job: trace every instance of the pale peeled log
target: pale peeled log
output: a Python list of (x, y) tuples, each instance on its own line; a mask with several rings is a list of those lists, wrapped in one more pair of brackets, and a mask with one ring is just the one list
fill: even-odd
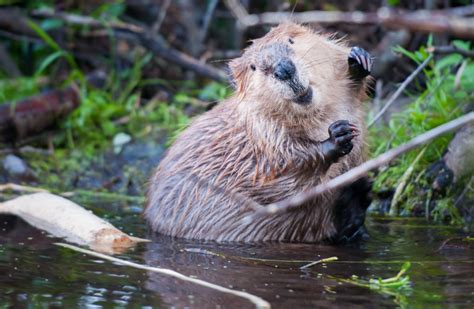
[(146, 240), (130, 236), (122, 232), (109, 223), (96, 216), (91, 212), (71, 201), (62, 197), (48, 193), (36, 193), (19, 197), (0, 204), (0, 213), (12, 214), (20, 217), (31, 225), (37, 228), (45, 231), (56, 237), (64, 238), (66, 241), (81, 245), (86, 245), (97, 251), (108, 252), (120, 252), (132, 246), (137, 242)]

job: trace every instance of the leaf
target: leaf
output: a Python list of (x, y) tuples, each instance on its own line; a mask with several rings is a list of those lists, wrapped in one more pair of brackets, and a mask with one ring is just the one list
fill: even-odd
[(62, 49), (51, 54), (42, 61), (38, 69), (35, 74), (36, 77), (40, 76), (48, 66), (58, 59), (65, 56), (65, 53)]
[(106, 3), (101, 5), (90, 14), (93, 17), (97, 18), (101, 18), (102, 16), (103, 15), (107, 15), (110, 19), (110, 17), (117, 18), (121, 15), (122, 15), (125, 10), (125, 6), (123, 2), (118, 1), (114, 3)]
[(450, 54), (452, 55), (448, 55), (438, 60), (435, 65), (435, 69), (439, 71), (440, 71), (445, 68), (459, 63), (463, 60), (463, 57), (461, 55), (457, 54)]
[(431, 32), (428, 37), (427, 44), (425, 45), (429, 47), (433, 46), (433, 35)]
[(54, 18), (49, 18), (51, 19), (47, 19), (41, 22), (40, 27), (42, 29), (45, 31), (46, 31), (63, 27), (64, 26), (64, 22), (62, 20)]
[(400, 1), (401, 0), (389, 0), (387, 1), (389, 6), (395, 7), (395, 6), (399, 5)]
[(469, 51), (470, 49), (470, 42), (467, 41), (455, 40), (451, 43), (456, 47), (460, 49), (467, 50)]
[(393, 51), (397, 53), (400, 53), (406, 56), (416, 62), (418, 63), (422, 62), (416, 57), (416, 54), (407, 50), (401, 46), (399, 45), (397, 45), (397, 46), (393, 48)]
[(55, 50), (58, 51), (64, 51), (64, 56), (70, 65), (75, 69), (77, 69), (77, 65), (74, 60), (72, 56), (61, 48), (48, 33), (43, 30), (42, 28), (32, 21), (27, 19), (27, 23), (45, 43)]
[(405, 271), (404, 272), (408, 271), (411, 266), (411, 262), (407, 261), (402, 265), (401, 270), (401, 271)]
[(31, 20), (27, 20), (27, 24), (31, 27), (33, 31), (35, 31), (38, 36), (48, 45), (52, 48), (58, 51), (61, 50), (60, 46), (48, 35), (42, 28), (32, 21)]

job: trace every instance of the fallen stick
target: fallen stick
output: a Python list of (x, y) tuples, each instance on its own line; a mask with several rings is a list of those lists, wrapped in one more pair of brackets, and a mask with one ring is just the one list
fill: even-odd
[(299, 13), (285, 12), (270, 12), (259, 14), (249, 14), (239, 2), (239, 0), (225, 0), (226, 5), (244, 28), (260, 25), (271, 24), (279, 24), (285, 21), (293, 21), (299, 23), (312, 23), (335, 24), (343, 23), (356, 24), (379, 24), (389, 28), (406, 29), (413, 31), (431, 33), (448, 33), (459, 37), (468, 38), (474, 38), (474, 24), (471, 18), (466, 18), (460, 17), (474, 14), (474, 5), (470, 5), (454, 9), (438, 10), (423, 10), (411, 11), (390, 9), (386, 7), (382, 7), (375, 12), (364, 12), (356, 11), (352, 12), (330, 11), (308, 11)]
[(0, 105), (0, 142), (9, 142), (24, 138), (31, 135), (41, 132), (52, 125), (59, 119), (63, 117), (79, 106), (80, 102), (79, 92), (77, 86), (73, 85), (61, 90), (53, 90), (24, 99), (17, 102), (8, 103)]
[[(55, 124), (59, 120), (71, 112), (79, 106), (81, 100), (78, 86), (74, 82), (71, 86), (58, 90), (57, 89), (44, 92), (15, 102), (5, 103), (0, 105), (0, 142), (9, 142), (18, 140), (41, 132)], [(102, 71), (98, 71), (88, 75), (86, 79), (89, 84), (95, 87), (101, 87), (105, 81), (106, 76)]]
[(364, 163), (326, 182), (295, 195), (281, 201), (262, 207), (243, 219), (243, 223), (247, 224), (256, 219), (262, 216), (271, 215), (298, 207), (319, 195), (329, 190), (338, 189), (355, 181), (366, 175), (370, 171), (387, 164), (397, 157), (411, 150), (416, 147), (424, 144), (439, 136), (455, 130), (469, 123), (474, 122), (474, 111), (437, 127), (418, 136), (406, 143)]
[(463, 56), (464, 57), (470, 58), (474, 58), (474, 51), (467, 50), (459, 48), (455, 47), (457, 46), (447, 45), (449, 46), (436, 46), (428, 47), (427, 50), (428, 52), (441, 55), (454, 54), (459, 54)]
[(104, 254), (85, 249), (72, 245), (61, 243), (56, 243), (56, 245), (78, 252), (99, 258), (121, 265), (135, 268), (157, 273), (174, 277), (181, 280), (219, 291), (225, 293), (230, 294), (244, 298), (253, 303), (258, 308), (270, 308), (270, 304), (262, 298), (246, 292), (234, 290), (224, 287), (199, 279), (187, 276), (173, 270), (158, 267), (154, 267), (133, 262), (117, 258)]
[(146, 242), (147, 240), (130, 236), (122, 232), (109, 223), (96, 216), (91, 212), (74, 203), (71, 201), (59, 196), (44, 192), (22, 196), (5, 202), (0, 204), (0, 213), (5, 214), (10, 214), (18, 216), (34, 227), (45, 231), (56, 237), (64, 238), (66, 241), (81, 245), (85, 245), (97, 251), (112, 253), (122, 252), (133, 246), (138, 242)]
[(208, 65), (194, 58), (167, 45), (163, 39), (157, 38), (157, 34), (147, 29), (131, 24), (120, 22), (106, 22), (98, 21), (90, 17), (74, 14), (70, 14), (62, 12), (56, 12), (49, 10), (37, 10), (32, 13), (32, 16), (44, 18), (58, 18), (71, 25), (87, 26), (99, 28), (108, 28), (113, 30), (115, 35), (119, 36), (125, 40), (132, 41), (132, 43), (138, 43), (156, 55), (166, 60), (176, 64), (186, 69), (213, 80), (228, 84), (228, 78), (226, 73), (221, 70)]
[(376, 116), (374, 116), (367, 126), (369, 128), (382, 116), (395, 101), (400, 95), (404, 90), (426, 65), (430, 62), (434, 55), (430, 54), (417, 68), (417, 69), (410, 74), (403, 82), (397, 90), (390, 98)]

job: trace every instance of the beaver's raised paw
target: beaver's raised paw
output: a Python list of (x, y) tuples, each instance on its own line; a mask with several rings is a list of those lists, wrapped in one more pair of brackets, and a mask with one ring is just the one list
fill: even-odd
[(349, 69), (349, 73), (351, 77), (355, 80), (360, 80), (369, 75), (372, 69), (373, 59), (367, 51), (360, 47), (357, 46), (352, 48), (348, 57)]
[(322, 143), (323, 151), (326, 160), (336, 161), (339, 157), (349, 154), (353, 147), (352, 139), (359, 135), (359, 132), (356, 126), (350, 123), (346, 120), (340, 120), (333, 123), (329, 126), (328, 131), (330, 137)]

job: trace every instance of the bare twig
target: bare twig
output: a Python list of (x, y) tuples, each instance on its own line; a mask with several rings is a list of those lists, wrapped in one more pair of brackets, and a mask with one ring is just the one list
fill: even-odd
[[(193, 71), (202, 76), (224, 83), (228, 82), (227, 74), (221, 70), (205, 64), (194, 58), (171, 47), (167, 46), (165, 41), (157, 37), (147, 29), (131, 24), (120, 22), (109, 22), (99, 21), (87, 16), (57, 12), (49, 10), (34, 11), (34, 17), (51, 18), (58, 18), (69, 24), (93, 27), (98, 28), (109, 28), (113, 30), (114, 34), (126, 40), (141, 44), (147, 49), (156, 55), (170, 62), (177, 64), (185, 69)], [(37, 37), (36, 33), (31, 30), (25, 21), (24, 17), (18, 14), (13, 18), (8, 17), (11, 12), (7, 9), (0, 9), (0, 29), (5, 29), (14, 33)]]
[(471, 122), (474, 122), (474, 111), (463, 116), (437, 127), (414, 138), (408, 142), (360, 165), (352, 169), (345, 173), (317, 186), (278, 202), (268, 205), (257, 210), (252, 214), (243, 219), (244, 223), (248, 223), (262, 216), (276, 214), (294, 208), (298, 207), (316, 197), (328, 191), (337, 189), (347, 185), (359, 179), (364, 176), (370, 171), (387, 164), (397, 157), (419, 146), (424, 144), (441, 135), (455, 130)]
[(171, 0), (164, 0), (161, 6), (159, 14), (157, 19), (153, 25), (151, 30), (154, 35), (158, 34), (162, 24), (165, 18), (169, 7), (171, 3)]
[(60, 19), (69, 24), (80, 25), (85, 25), (93, 27), (104, 27), (104, 26), (116, 29), (117, 30), (124, 30), (136, 33), (140, 33), (144, 31), (144, 29), (140, 27), (133, 24), (115, 21), (106, 21), (108, 22), (98, 20), (92, 17), (55, 11), (48, 9), (40, 9), (32, 12), (31, 14), (33, 17), (48, 18), (56, 18)]
[(173, 270), (145, 265), (121, 259), (104, 254), (85, 249), (75, 246), (63, 243), (56, 243), (56, 245), (78, 252), (99, 258), (121, 265), (157, 273), (164, 275), (171, 276), (178, 279), (212, 289), (225, 293), (244, 298), (253, 303), (258, 308), (270, 308), (270, 304), (262, 298), (246, 292), (234, 290), (224, 287), (199, 279), (187, 276)]
[(456, 53), (469, 58), (474, 58), (474, 51), (471, 51), (458, 48), (455, 46), (450, 45), (448, 46), (437, 46), (429, 47), (428, 46), (427, 51), (435, 54), (443, 55)]
[(3, 45), (0, 45), (0, 68), (2, 68), (10, 77), (15, 78), (20, 77), (21, 73), (15, 62), (10, 55), (6, 49)]
[(369, 122), (368, 127), (368, 128), (375, 124), (378, 119), (382, 116), (395, 101), (410, 83), (418, 74), (431, 60), (433, 56), (430, 54), (425, 60), (424, 62), (419, 65), (415, 71), (410, 74), (400, 86), (397, 90), (390, 98), (386, 104), (384, 106), (374, 118)]
[(204, 41), (207, 35), (212, 16), (214, 12), (218, 2), (218, 0), (211, 0), (206, 9), (206, 11), (202, 21), (202, 25), (200, 30), (198, 33), (198, 37), (196, 40), (198, 45), (200, 46)]
[[(0, 30), (0, 37), (3, 37), (12, 40), (38, 44), (42, 44), (44, 43), (41, 39), (32, 37), (27, 35), (20, 35), (15, 33), (7, 32), (9, 31)], [(0, 20), (0, 28), (2, 27), (2, 23)]]
[[(246, 18), (248, 18), (249, 15), (247, 11), (243, 5), (241, 4), (239, 0), (224, 0), (224, 2), (238, 22), (240, 27), (248, 27), (245, 22)], [(285, 19), (288, 20), (290, 19)]]
[(389, 28), (408, 29), (412, 31), (435, 33), (449, 33), (459, 37), (470, 38), (474, 38), (474, 24), (470, 18), (466, 18), (460, 17), (474, 14), (474, 5), (465, 6), (456, 10), (449, 9), (445, 10), (427, 10), (407, 11), (390, 9), (385, 7), (380, 8), (377, 12), (371, 12), (367, 13), (358, 11), (352, 12), (328, 11), (308, 11), (299, 13), (283, 12), (270, 12), (259, 14), (249, 14), (237, 0), (225, 0), (226, 4), (233, 14), (239, 21), (242, 27), (248, 27), (267, 24), (279, 24), (284, 21), (293, 21), (299, 23), (314, 23), (335, 24), (339, 23), (362, 24), (380, 24)]
[(139, 38), (143, 46), (152, 52), (165, 60), (172, 62), (184, 68), (192, 71), (216, 81), (224, 83), (228, 83), (228, 78), (225, 72), (219, 69), (213, 67), (201, 62), (190, 56), (186, 54), (165, 46), (159, 41), (150, 36), (144, 35), (140, 35)]

